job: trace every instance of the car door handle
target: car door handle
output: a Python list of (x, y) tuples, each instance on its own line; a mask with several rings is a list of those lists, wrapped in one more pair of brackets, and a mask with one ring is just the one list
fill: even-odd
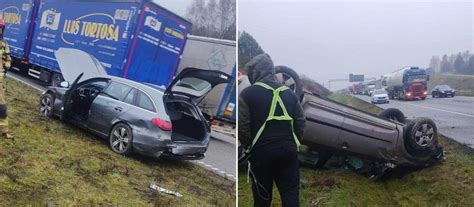
[(122, 107), (115, 107), (114, 109), (117, 111), (121, 112), (123, 109)]

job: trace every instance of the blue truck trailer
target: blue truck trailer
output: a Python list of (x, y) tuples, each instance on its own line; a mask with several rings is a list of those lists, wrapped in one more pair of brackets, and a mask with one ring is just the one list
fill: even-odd
[(191, 23), (171, 12), (147, 0), (1, 0), (0, 4), (0, 15), (5, 19), (7, 29), (4, 37), (12, 47), (12, 54), (16, 68), (24, 71), (29, 75), (56, 86), (62, 79), (61, 72), (53, 52), (62, 47), (80, 49), (96, 57), (104, 66), (109, 74), (137, 81), (167, 86), (175, 75), (179, 64), (180, 58), (185, 46), (188, 34), (191, 28)]

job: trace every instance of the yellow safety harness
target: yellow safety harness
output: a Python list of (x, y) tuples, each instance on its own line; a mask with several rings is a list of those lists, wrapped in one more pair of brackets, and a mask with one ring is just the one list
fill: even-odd
[[(294, 121), (292, 117), (288, 113), (282, 100), (280, 96), (280, 92), (289, 89), (288, 87), (284, 86), (278, 87), (280, 88), (275, 89), (268, 85), (264, 83), (260, 82), (256, 82), (254, 85), (260, 86), (273, 92), (273, 97), (269, 113), (265, 121), (260, 128), (257, 133), (250, 146), (246, 151), (246, 153), (250, 153), (253, 147), (256, 143), (260, 137), (264, 130), (267, 122), (272, 120), (285, 121), (290, 121), (293, 137), (297, 146), (297, 150), (299, 150), (300, 143), (294, 131)], [(253, 180), (256, 185), (258, 195), (262, 197), (265, 200), (269, 200), (269, 196), (268, 190), (264, 188), (264, 186), (259, 183), (252, 171), (251, 164), (249, 160), (248, 163), (247, 181), (248, 183), (251, 175)], [(275, 114), (277, 106), (278, 104), (282, 110), (283, 115), (277, 116)], [(262, 188), (263, 192), (259, 192)], [(262, 195), (264, 193), (267, 195)]]
[[(272, 120), (285, 121), (290, 121), (291, 125), (292, 133), (297, 146), (298, 152), (299, 150), (300, 143), (295, 133), (294, 132), (294, 127), (293, 129), (294, 122), (293, 118), (289, 115), (282, 100), (280, 96), (280, 92), (289, 89), (288, 87), (284, 86), (278, 87), (280, 88), (275, 89), (268, 85), (264, 83), (260, 82), (256, 82), (254, 85), (260, 86), (273, 92), (273, 97), (269, 113), (267, 118), (258, 131), (250, 146), (247, 150), (247, 153), (249, 153), (260, 137), (264, 130), (267, 122)], [(283, 114), (284, 115), (276, 116), (275, 114), (277, 106), (278, 104), (282, 110)]]

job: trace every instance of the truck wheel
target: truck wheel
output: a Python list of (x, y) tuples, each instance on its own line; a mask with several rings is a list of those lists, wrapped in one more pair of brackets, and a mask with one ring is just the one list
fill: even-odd
[(57, 87), (57, 85), (58, 87), (63, 80), (64, 82), (64, 80), (61, 74), (57, 73), (55, 73), (52, 75), (51, 82), (51, 86)]
[(284, 85), (288, 86), (298, 97), (301, 97), (303, 93), (303, 89), (302, 82), (298, 74), (292, 69), (286, 66), (276, 66), (275, 69), (275, 74), (277, 78), (278, 81)]
[(420, 117), (412, 120), (406, 129), (405, 138), (404, 136), (405, 146), (408, 153), (414, 156), (421, 157), (425, 157), (430, 155), (436, 150), (437, 142), (437, 128), (435, 124), (431, 119), (427, 118)]
[(380, 116), (387, 119), (392, 120), (393, 120), (397, 121), (401, 123), (405, 123), (406, 121), (404, 114), (399, 109), (393, 108), (387, 108), (389, 109), (385, 109), (379, 116)]

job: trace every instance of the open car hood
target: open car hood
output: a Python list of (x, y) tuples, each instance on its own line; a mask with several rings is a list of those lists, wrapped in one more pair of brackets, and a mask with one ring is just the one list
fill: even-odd
[(213, 70), (208, 70), (193, 68), (186, 68), (182, 70), (166, 89), (165, 92), (166, 95), (172, 95), (176, 94), (183, 95), (189, 97), (193, 99), (200, 98), (204, 96), (217, 85), (224, 83), (228, 83), (232, 80), (231, 76), (221, 71)]
[(96, 58), (89, 54), (81, 50), (69, 48), (59, 48), (55, 53), (56, 58), (58, 63), (61, 70), (62, 75), (65, 81), (72, 83), (79, 75), (79, 74), (83, 73), (82, 79), (85, 80), (98, 76), (107, 75), (106, 71), (100, 62)]

